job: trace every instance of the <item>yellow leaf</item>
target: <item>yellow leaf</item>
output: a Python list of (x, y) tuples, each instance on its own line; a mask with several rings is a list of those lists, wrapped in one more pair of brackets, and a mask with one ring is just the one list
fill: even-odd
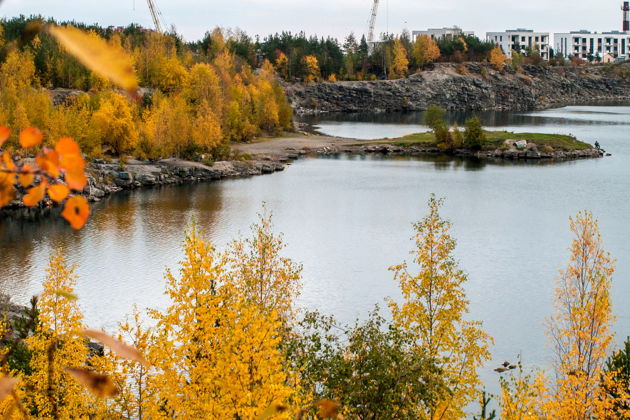
[(149, 369), (150, 365), (141, 352), (134, 348), (100, 331), (94, 330), (84, 330), (83, 334), (88, 337), (98, 341), (109, 348), (120, 357), (130, 360), (137, 361)]
[(89, 34), (71, 26), (66, 26), (62, 27), (58, 26), (50, 25), (48, 31), (66, 50), (88, 68), (99, 75), (108, 79), (125, 90), (130, 93), (134, 92), (138, 89), (138, 84), (131, 58), (121, 49), (109, 45), (106, 41), (94, 34)]
[(275, 402), (265, 410), (258, 418), (258, 420), (266, 420), (277, 414), (283, 413), (284, 412), (288, 410), (288, 406), (285, 405), (281, 403)]
[(0, 402), (4, 400), (13, 390), (19, 381), (17, 378), (14, 378), (6, 376), (1, 378), (0, 379)]
[(71, 293), (61, 290), (55, 290), (51, 292), (56, 295), (67, 299), (73, 301), (77, 300), (78, 298), (77, 296)]
[(32, 127), (28, 127), (20, 132), (19, 139), (20, 146), (24, 148), (29, 148), (37, 145), (41, 143), (43, 139), (43, 134), (39, 129)]
[(51, 199), (58, 203), (64, 200), (68, 196), (70, 191), (65, 185), (61, 184), (56, 184), (48, 187), (48, 194)]
[(92, 393), (97, 396), (104, 398), (113, 397), (119, 393), (113, 381), (109, 376), (91, 371), (86, 369), (78, 368), (65, 368), (64, 370), (72, 376)]

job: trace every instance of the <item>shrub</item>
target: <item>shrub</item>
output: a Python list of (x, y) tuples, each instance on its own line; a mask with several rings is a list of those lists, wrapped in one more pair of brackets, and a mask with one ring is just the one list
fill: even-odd
[(465, 124), (464, 142), (465, 146), (471, 149), (476, 150), (480, 150), (486, 140), (485, 134), (479, 118), (475, 116), (467, 120)]

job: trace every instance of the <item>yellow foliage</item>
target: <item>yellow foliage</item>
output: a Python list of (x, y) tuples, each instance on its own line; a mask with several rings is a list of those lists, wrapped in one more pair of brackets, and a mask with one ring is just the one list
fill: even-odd
[(111, 146), (115, 153), (120, 154), (133, 150), (138, 142), (138, 130), (134, 120), (136, 117), (134, 109), (127, 98), (120, 94), (111, 92), (106, 94), (101, 98), (99, 107), (92, 117), (92, 123), (96, 131), (96, 134), (102, 143)]
[(496, 47), (491, 50), (489, 54), (488, 61), (496, 70), (502, 71), (507, 61), (507, 59), (500, 47)]
[(298, 297), (301, 287), (300, 282), (302, 267), (286, 257), (282, 257), (281, 253), (285, 246), (281, 237), (273, 234), (271, 216), (259, 215), (259, 222), (251, 227), (251, 238), (234, 241), (231, 245), (228, 260), (231, 267), (230, 277), (235, 286), (257, 305), (270, 311), (275, 310), (288, 322), (293, 316), (293, 302)]
[(38, 418), (74, 418), (87, 416), (90, 411), (89, 406), (91, 399), (86, 393), (81, 385), (64, 371), (64, 367), (80, 367), (87, 361), (87, 349), (79, 332), (84, 329), (81, 313), (77, 302), (63, 297), (58, 291), (73, 294), (76, 283), (74, 268), (68, 266), (60, 250), (59, 251), (51, 257), (44, 286), (44, 290), (40, 296), (38, 304), (40, 322), (34, 335), (26, 340), (32, 353), (31, 366), (33, 374), (25, 379), (28, 392), (25, 401), (31, 410), (36, 413)]
[(393, 51), (394, 55), (393, 62), (390, 74), (390, 78), (401, 78), (406, 76), (408, 71), (409, 61), (407, 55), (407, 51), (400, 39), (396, 39), (394, 42)]
[(191, 69), (183, 94), (190, 103), (199, 105), (204, 104), (212, 109), (215, 115), (221, 117), (223, 105), (222, 103), (223, 97), (223, 92), (221, 86), (221, 81), (218, 76), (216, 70), (209, 64), (200, 63), (194, 65)]
[(153, 313), (158, 323), (155, 339), (149, 350), (149, 357), (158, 370), (150, 380), (151, 401), (148, 415), (152, 418), (186, 417), (191, 418), (255, 418), (274, 402), (287, 400), (296, 392), (286, 384), (286, 375), (283, 371), (283, 357), (278, 347), (280, 339), (280, 320), (276, 309), (267, 310), (259, 306), (232, 281), (232, 276), (227, 273), (227, 259), (205, 243), (194, 228), (187, 235), (184, 248), (185, 257), (181, 264), (179, 279), (167, 272), (167, 291), (171, 304), (165, 313)]
[(319, 80), (321, 76), (319, 64), (317, 57), (312, 55), (308, 55), (303, 58), (303, 62), (306, 74), (304, 79), (307, 83), (317, 81)]
[(440, 217), (439, 211), (442, 201), (432, 197), (429, 201), (429, 215), (415, 225), (416, 233), (415, 237), (417, 248), (413, 253), (415, 262), (419, 267), (419, 272), (415, 275), (408, 273), (406, 263), (390, 269), (395, 272), (395, 280), (399, 282), (403, 297), (403, 304), (389, 302), (395, 324), (412, 334), (420, 351), (425, 351), (427, 355), (435, 359), (450, 392), (428, 408), (428, 412), (421, 415), (430, 418), (460, 418), (464, 416), (463, 410), (471, 402), (477, 400), (481, 383), (476, 370), (490, 357), (488, 348), (492, 340), (481, 328), (481, 322), (465, 321), (463, 316), (468, 313), (468, 302), (465, 297), (463, 285), (467, 279), (465, 273), (459, 269), (453, 255), (455, 241), (450, 234), (450, 223)]
[(419, 35), (416, 40), (413, 47), (413, 56), (417, 65), (420, 67), (435, 61), (441, 56), (440, 50), (436, 42), (430, 37), (426, 35)]
[(156, 95), (154, 99), (154, 105), (150, 108), (145, 115), (144, 135), (152, 145), (158, 149), (163, 155), (168, 156), (175, 154), (179, 155), (183, 147), (187, 145), (191, 137), (191, 131), (192, 127), (188, 104), (182, 96), (176, 96), (172, 97), (160, 95)]
[(575, 237), (570, 248), (571, 254), (570, 262), (565, 270), (561, 271), (555, 295), (555, 311), (549, 322), (549, 334), (556, 350), (556, 373), (555, 388), (546, 406), (547, 413), (557, 419), (587, 419), (596, 414), (599, 387), (606, 358), (610, 349), (613, 337), (612, 328), (613, 317), (611, 306), (610, 292), (615, 265), (609, 254), (604, 251), (597, 221), (590, 212), (582, 212), (570, 220), (570, 228)]
[(289, 63), (287, 55), (283, 52), (279, 50), (275, 63), (275, 68), (276, 70), (285, 80), (289, 78)]
[(221, 144), (223, 139), (223, 135), (219, 118), (215, 114), (212, 108), (204, 101), (198, 109), (196, 118), (193, 123), (192, 130), (192, 140), (195, 146), (205, 151), (211, 150)]

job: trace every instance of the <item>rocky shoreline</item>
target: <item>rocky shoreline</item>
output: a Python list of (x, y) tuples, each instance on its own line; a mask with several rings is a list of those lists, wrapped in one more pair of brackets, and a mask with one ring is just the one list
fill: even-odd
[[(285, 163), (290, 159), (238, 161), (221, 161), (209, 166), (201, 163), (172, 158), (153, 162), (147, 162), (131, 160), (122, 165), (116, 160), (109, 162), (102, 160), (96, 159), (87, 167), (88, 185), (83, 192), (90, 202), (97, 202), (107, 196), (121, 191), (165, 185), (187, 184), (201, 182), (216, 181), (224, 179), (246, 177), (273, 173), (285, 169)], [(13, 217), (25, 219), (37, 218), (53, 209), (55, 204), (47, 199), (36, 208), (26, 208), (19, 197), (0, 211), (0, 217)]]
[(630, 82), (603, 67), (570, 67), (524, 66), (518, 72), (507, 66), (501, 73), (485, 63), (439, 63), (407, 78), (395, 80), (327, 82), (305, 84), (301, 83), (286, 84), (284, 89), (295, 113), (302, 115), (339, 112), (343, 113), (366, 112), (403, 112), (424, 110), (430, 105), (436, 105), (452, 111), (468, 111), (505, 110), (522, 111), (542, 109), (572, 105), (611, 102), (630, 102)]

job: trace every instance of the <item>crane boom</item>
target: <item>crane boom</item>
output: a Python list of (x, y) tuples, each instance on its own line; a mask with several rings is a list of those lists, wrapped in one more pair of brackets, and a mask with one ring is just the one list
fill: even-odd
[(379, 0), (374, 0), (371, 12), (371, 14), (368, 33), (367, 42), (370, 43), (374, 42), (374, 32), (377, 14), (378, 12)]
[(147, 0), (148, 6), (150, 10), (155, 27), (158, 32), (163, 33), (162, 25), (159, 16), (159, 11), (156, 5), (153, 0)]

